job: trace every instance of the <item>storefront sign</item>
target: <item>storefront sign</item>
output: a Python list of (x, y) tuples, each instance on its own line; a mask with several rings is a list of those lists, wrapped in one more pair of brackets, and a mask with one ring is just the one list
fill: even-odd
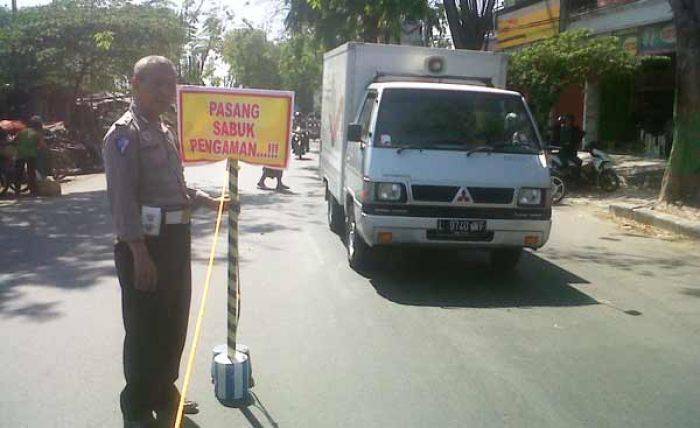
[(498, 50), (505, 49), (531, 43), (535, 41), (548, 38), (557, 34), (559, 29), (559, 24), (560, 4), (559, 0), (553, 0), (549, 1), (544, 1), (512, 11), (499, 14), (497, 19), (498, 25), (497, 37), (498, 39)]
[(666, 53), (675, 51), (676, 39), (676, 31), (673, 22), (659, 25), (646, 27), (641, 30), (641, 37), (640, 52), (643, 54)]

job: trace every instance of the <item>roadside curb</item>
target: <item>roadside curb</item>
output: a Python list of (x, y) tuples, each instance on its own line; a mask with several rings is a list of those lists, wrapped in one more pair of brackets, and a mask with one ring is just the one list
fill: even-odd
[(700, 240), (700, 224), (671, 215), (657, 212), (647, 207), (640, 207), (621, 205), (610, 205), (609, 210), (613, 217), (631, 220), (693, 239)]

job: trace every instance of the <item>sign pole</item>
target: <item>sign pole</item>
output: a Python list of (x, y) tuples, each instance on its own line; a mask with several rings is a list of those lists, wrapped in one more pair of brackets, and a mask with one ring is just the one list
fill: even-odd
[(237, 343), (237, 330), (240, 313), (240, 287), (238, 241), (238, 224), (240, 208), (240, 201), (238, 189), (238, 181), (239, 165), (238, 160), (228, 159), (228, 179), (230, 203), (228, 212), (229, 218), (228, 243), (227, 324), (227, 343), (214, 347), (212, 366), (212, 380), (215, 386), (215, 395), (221, 402), (234, 407), (246, 406), (250, 401), (250, 395), (249, 390), (252, 386), (252, 371), (249, 349), (244, 345)]
[(228, 239), (228, 289), (227, 322), (227, 350), (230, 357), (234, 357), (236, 350), (236, 338), (239, 315), (239, 277), (238, 260), (239, 256), (238, 251), (238, 218), (240, 210), (240, 203), (238, 189), (238, 173), (239, 169), (238, 160), (229, 159), (228, 163), (230, 204), (228, 214), (229, 218)]

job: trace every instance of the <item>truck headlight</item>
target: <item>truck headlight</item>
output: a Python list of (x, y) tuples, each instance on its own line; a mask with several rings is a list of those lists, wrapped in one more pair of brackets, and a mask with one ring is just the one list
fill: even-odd
[(542, 206), (544, 201), (543, 190), (538, 188), (521, 188), (518, 194), (518, 205), (525, 206)]
[(403, 184), (399, 183), (377, 182), (379, 183), (374, 183), (374, 194), (377, 201), (388, 202), (406, 202), (406, 196), (405, 187)]

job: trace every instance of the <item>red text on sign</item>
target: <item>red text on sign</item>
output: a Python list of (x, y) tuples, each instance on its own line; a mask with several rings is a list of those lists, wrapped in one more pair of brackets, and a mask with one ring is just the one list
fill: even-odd
[(225, 136), (255, 138), (254, 123), (227, 122), (213, 121), (213, 133), (217, 136)]
[(260, 115), (260, 108), (258, 104), (238, 103), (228, 103), (209, 101), (209, 112), (210, 116), (238, 118), (253, 119), (257, 119)]

